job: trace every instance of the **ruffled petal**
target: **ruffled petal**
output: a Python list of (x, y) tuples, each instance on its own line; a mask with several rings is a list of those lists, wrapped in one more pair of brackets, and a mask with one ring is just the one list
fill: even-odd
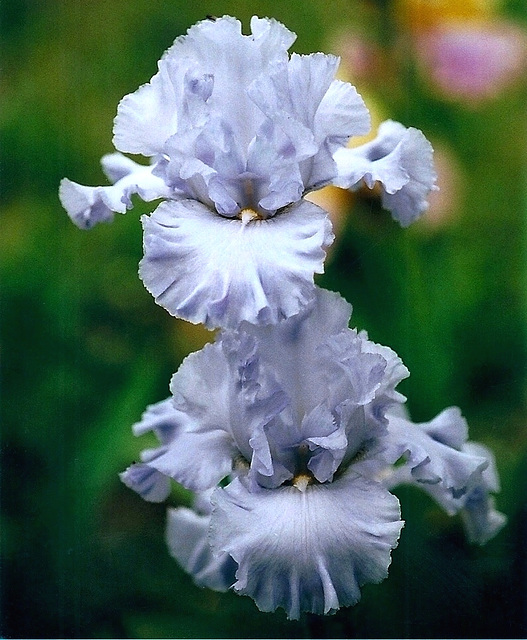
[(333, 411), (336, 422), (346, 435), (347, 444), (344, 463), (348, 463), (363, 447), (365, 443), (385, 433), (386, 427), (385, 409), (395, 402), (389, 395), (398, 380), (386, 381), (388, 362), (380, 349), (366, 338), (364, 333), (359, 334), (354, 330), (347, 330), (328, 338), (320, 348), (317, 366), (324, 374), (324, 385), (329, 405)]
[(409, 373), (393, 351), (370, 342), (366, 335), (347, 328), (352, 308), (337, 294), (317, 288), (315, 298), (302, 312), (276, 325), (259, 328), (244, 324), (241, 329), (257, 338), (259, 354), (291, 401), (280, 425), (269, 424), (266, 432), (273, 458), (292, 471), (296, 467), (290, 449), (306, 445), (312, 454), (308, 467), (320, 481), (328, 481), (341, 462), (348, 463), (358, 453), (365, 443), (384, 434), (386, 430), (385, 412), (388, 407), (405, 399), (395, 391), (395, 385)]
[(279, 323), (263, 327), (255, 327), (244, 324), (241, 329), (257, 338), (259, 351), (270, 370), (275, 372), (277, 378), (294, 405), (294, 421), (300, 426), (304, 415), (328, 399), (328, 388), (325, 374), (327, 362), (321, 365), (319, 352), (330, 337), (348, 329), (352, 308), (339, 294), (315, 287), (313, 300), (299, 313)]
[(216, 114), (209, 118), (205, 126), (191, 130), (186, 129), (174, 135), (167, 141), (166, 148), (169, 159), (166, 166), (164, 175), (166, 182), (186, 193), (189, 198), (195, 199), (215, 209), (219, 214), (232, 217), (239, 213), (240, 209), (251, 204), (243, 190), (243, 177), (245, 170), (245, 158), (232, 129), (225, 119)]
[(112, 154), (103, 157), (102, 162), (105, 173), (110, 177), (118, 177), (117, 182), (111, 186), (92, 187), (80, 185), (65, 178), (60, 182), (59, 197), (63, 206), (76, 226), (82, 229), (88, 229), (100, 222), (112, 222), (115, 212), (123, 213), (132, 208), (131, 196), (136, 193), (145, 201), (150, 201), (175, 195), (162, 179), (153, 174), (154, 166), (148, 166), (140, 165), (118, 154)]
[(253, 339), (226, 335), (218, 343), (206, 345), (202, 350), (187, 357), (171, 381), (174, 409), (183, 427), (176, 432), (167, 446), (159, 448), (154, 456), (147, 463), (162, 473), (175, 479), (189, 489), (202, 490), (216, 485), (231, 472), (239, 461), (247, 468), (252, 461), (253, 472), (273, 472), (266, 443), (256, 437), (268, 423), (284, 409), (288, 400), (272, 378), (260, 367)]
[[(114, 215), (114, 210), (110, 208), (103, 197), (104, 190), (112, 189), (112, 187), (94, 187), (84, 186), (65, 178), (60, 182), (59, 193), (59, 197), (62, 205), (75, 225), (81, 229), (88, 229), (101, 222), (112, 222)], [(119, 212), (123, 213), (127, 210), (125, 204), (119, 204), (118, 207)]]
[(171, 555), (181, 566), (185, 571), (191, 575), (198, 586), (206, 587), (218, 591), (227, 591), (235, 581), (236, 562), (226, 553), (213, 554), (208, 542), (208, 530), (210, 523), (210, 515), (201, 515), (189, 508), (181, 507), (168, 509), (167, 516), (166, 540)]
[(164, 56), (169, 59), (191, 58), (202, 72), (214, 76), (214, 87), (209, 102), (210, 110), (222, 115), (230, 125), (242, 147), (247, 148), (263, 118), (262, 113), (246, 93), (246, 89), (255, 78), (265, 71), (270, 62), (287, 56), (287, 50), (295, 39), (295, 35), (275, 20), (252, 18), (251, 23), (252, 35), (242, 35), (241, 22), (231, 17), (226, 16), (213, 21), (207, 20), (198, 23), (189, 29), (187, 35), (177, 39)]
[(488, 465), (483, 471), (477, 483), (466, 494), (457, 500), (453, 500), (448, 496), (442, 496), (436, 490), (431, 494), (450, 514), (459, 511), (466, 534), (470, 542), (481, 545), (485, 544), (491, 539), (496, 536), (508, 520), (504, 514), (496, 510), (494, 498), (491, 494), (499, 491), (500, 487), (498, 475), (493, 454), (488, 448), (479, 443), (473, 442), (468, 442), (463, 445), (463, 451), (467, 454), (483, 458), (488, 461)]
[(315, 115), (314, 122), (315, 136), (318, 140), (325, 141), (333, 151), (337, 148), (346, 144), (351, 137), (364, 135), (368, 133), (371, 127), (371, 120), (369, 112), (362, 98), (358, 93), (355, 87), (348, 83), (337, 80), (333, 80), (322, 99)]
[[(410, 471), (412, 478), (419, 483), (434, 485), (440, 485), (440, 491), (444, 491), (453, 498), (458, 498), (464, 495), (480, 482), (482, 472), (489, 464), (488, 459), (482, 456), (454, 448), (448, 445), (449, 441), (460, 441), (461, 435), (467, 433), (466, 422), (457, 408), (453, 407), (443, 411), (429, 423), (417, 424), (393, 414), (389, 415), (388, 435), (382, 439), (383, 455), (389, 463), (394, 463), (404, 457), (404, 464)], [(442, 432), (446, 433), (444, 437), (436, 436)]]
[(383, 470), (380, 474), (384, 479), (383, 484), (389, 489), (401, 484), (409, 484), (417, 486), (428, 494), (451, 516), (459, 513), (468, 539), (472, 543), (483, 545), (496, 536), (508, 520), (504, 514), (496, 510), (494, 497), (490, 494), (499, 490), (499, 483), (492, 452), (479, 443), (467, 442), (460, 448), (463, 455), (474, 460), (485, 461), (487, 466), (472, 476), (465, 492), (452, 492), (445, 483), (427, 484), (421, 482), (412, 476), (410, 467), (403, 465), (391, 471)]
[(141, 451), (141, 463), (134, 463), (124, 472), (119, 475), (122, 482), (146, 500), (152, 502), (162, 502), (167, 498), (170, 492), (170, 479), (169, 474), (163, 473), (148, 463), (165, 451), (165, 447), (174, 437), (177, 432), (182, 426), (182, 421), (173, 404), (172, 396), (164, 400), (147, 407), (139, 422), (135, 423), (132, 428), (135, 435), (139, 436), (149, 432), (154, 432), (162, 446)]
[(356, 188), (362, 180), (371, 190), (377, 181), (382, 185), (382, 204), (403, 227), (407, 226), (428, 209), (427, 195), (435, 188), (436, 175), (433, 163), (433, 148), (421, 131), (413, 128), (407, 128), (399, 123), (388, 120), (380, 125), (377, 139), (353, 149), (339, 148), (334, 155), (338, 170), (338, 174), (333, 184), (345, 188)]
[[(305, 150), (299, 149), (276, 123), (271, 120), (267, 120), (260, 129), (257, 135), (251, 143), (248, 152), (247, 169), (248, 175), (252, 177), (252, 183), (253, 198), (260, 210), (272, 214), (281, 208), (291, 203), (300, 200), (305, 190), (298, 158)], [(303, 138), (310, 142), (312, 135), (301, 125), (297, 126), (303, 131), (298, 134), (298, 138)], [(315, 152), (313, 147), (310, 152)]]
[(295, 154), (297, 162), (314, 155), (319, 149), (314, 137), (313, 126), (314, 119), (318, 106), (333, 80), (339, 60), (333, 56), (321, 54), (313, 54), (309, 56), (301, 56), (293, 54), (290, 60), (281, 60), (274, 63), (262, 74), (253, 81), (248, 90), (250, 97), (261, 110), (287, 137), (291, 149), (290, 153)]
[(229, 390), (234, 381), (230, 380), (230, 373), (228, 364), (220, 347), (216, 344), (208, 344), (201, 351), (189, 355), (183, 362), (171, 381), (171, 389), (174, 395), (174, 409), (183, 426), (175, 435), (167, 446), (160, 448), (157, 456), (150, 461), (151, 465), (164, 474), (173, 478), (188, 488), (194, 490), (201, 490), (214, 486), (230, 473), (238, 451), (229, 432)]
[[(345, 145), (351, 136), (366, 133), (369, 128), (369, 114), (361, 98), (351, 85), (333, 81), (340, 60), (334, 56), (319, 53), (305, 56), (293, 54), (288, 62), (282, 59), (269, 66), (265, 73), (255, 79), (248, 90), (250, 96), (268, 118), (268, 123), (264, 123), (249, 154), (248, 169), (254, 171), (260, 178), (267, 176), (263, 183), (268, 191), (262, 190), (257, 197), (259, 205), (265, 210), (275, 210), (293, 201), (296, 187), (302, 193), (324, 186), (336, 176), (336, 166), (331, 154), (337, 147)], [(295, 176), (295, 181), (284, 187), (284, 176)]]
[(213, 78), (211, 74), (202, 72), (191, 58), (185, 57), (178, 59), (165, 55), (158, 64), (159, 70), (149, 83), (143, 85), (135, 92), (125, 96), (119, 104), (114, 124), (114, 132), (113, 143), (116, 148), (125, 152), (153, 156), (162, 154), (165, 149), (165, 142), (180, 129), (201, 125), (208, 115), (207, 100), (210, 96), (213, 88)]
[[(403, 403), (407, 398), (395, 389), (401, 381), (407, 378), (410, 374), (409, 370), (404, 364), (401, 359), (392, 349), (369, 340), (368, 335), (366, 331), (360, 331), (359, 336), (363, 342), (363, 350), (368, 353), (377, 354), (381, 356), (385, 362), (384, 374), (376, 396), (377, 401), (383, 398), (382, 409), (386, 409), (389, 404), (394, 403)], [(378, 402), (374, 403), (377, 407)]]
[(327, 406), (319, 405), (304, 417), (301, 428), (307, 444), (312, 453), (307, 465), (308, 468), (319, 482), (325, 482), (332, 479), (346, 453), (348, 442), (345, 431), (342, 427), (337, 425), (333, 415)]
[(308, 191), (319, 189), (333, 180), (338, 170), (333, 157), (334, 152), (339, 148), (345, 146), (351, 137), (365, 135), (370, 129), (371, 125), (370, 114), (362, 98), (353, 86), (345, 82), (334, 80), (322, 100), (315, 116), (314, 125), (315, 138), (319, 141), (320, 145), (318, 152), (313, 159), (305, 186)]
[(398, 500), (383, 488), (358, 476), (348, 474), (331, 483), (310, 485), (302, 491), (293, 486), (270, 490), (261, 489), (250, 493), (240, 480), (234, 481), (224, 489), (218, 489), (213, 496), (214, 511), (211, 520), (211, 545), (216, 553), (229, 553), (238, 565), (234, 587), (237, 592), (251, 596), (262, 611), (272, 611), (279, 607), (284, 608), (289, 618), (297, 619), (302, 611), (323, 614), (357, 602), (360, 598), (360, 587), (365, 583), (382, 581), (386, 577), (392, 549), (396, 546), (402, 525)]
[(503, 513), (496, 510), (494, 497), (483, 491), (478, 490), (473, 492), (470, 497), (465, 506), (461, 511), (461, 516), (467, 537), (470, 542), (476, 544), (483, 545), (495, 537), (507, 523), (507, 517)]
[(172, 314), (195, 323), (203, 323), (209, 327), (237, 327), (243, 319), (256, 324), (275, 323), (296, 313), (314, 297), (313, 274), (323, 272), (324, 249), (333, 239), (326, 212), (305, 200), (267, 220), (244, 221), (222, 218), (200, 203), (190, 200), (162, 203), (152, 215), (143, 217), (144, 235), (144, 257), (140, 265), (140, 275), (146, 287), (160, 304)]
[(377, 353), (371, 353), (368, 347), (368, 341), (364, 338), (364, 334), (359, 335), (356, 330), (347, 330), (329, 337), (319, 349), (319, 364), (324, 371), (326, 380), (334, 383), (330, 390), (330, 396), (335, 404), (342, 402), (350, 402), (355, 406), (363, 406), (371, 403), (374, 399), (384, 378), (387, 363), (384, 357)]

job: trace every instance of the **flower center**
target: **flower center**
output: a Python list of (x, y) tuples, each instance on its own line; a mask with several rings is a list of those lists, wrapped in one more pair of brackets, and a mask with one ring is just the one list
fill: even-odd
[(294, 477), (292, 481), (292, 485), (300, 491), (305, 492), (308, 486), (314, 482), (314, 477), (309, 473), (299, 473)]
[(238, 215), (238, 217), (241, 221), (243, 226), (245, 226), (250, 222), (257, 220), (263, 220), (262, 216), (256, 211), (250, 208), (243, 208)]
[(291, 481), (292, 485), (302, 492), (305, 492), (309, 485), (316, 481), (312, 473), (307, 467), (310, 455), (310, 451), (308, 446), (306, 443), (302, 443), (297, 450), (297, 471)]

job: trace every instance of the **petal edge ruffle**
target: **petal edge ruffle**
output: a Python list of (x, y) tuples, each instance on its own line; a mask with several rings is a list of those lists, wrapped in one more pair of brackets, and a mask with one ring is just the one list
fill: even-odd
[(151, 216), (143, 216), (144, 236), (144, 256), (140, 264), (140, 277), (157, 302), (172, 314), (195, 323), (203, 323), (208, 327), (236, 328), (244, 320), (254, 324), (271, 324), (295, 314), (314, 297), (313, 275), (323, 271), (324, 250), (334, 239), (326, 212), (307, 201), (302, 201), (267, 220), (255, 220), (245, 224), (241, 220), (224, 218), (200, 203), (192, 200), (163, 202)]
[(238, 564), (234, 588), (238, 593), (250, 595), (262, 611), (272, 611), (279, 607), (284, 608), (289, 618), (297, 619), (302, 611), (324, 614), (357, 602), (360, 598), (360, 587), (367, 582), (380, 582), (386, 577), (392, 550), (397, 544), (402, 524), (398, 500), (381, 486), (354, 474), (348, 474), (331, 483), (309, 486), (304, 492), (292, 487), (250, 492), (238, 478), (225, 488), (216, 490), (212, 499), (214, 507), (211, 523), (211, 544), (216, 553), (228, 552)]

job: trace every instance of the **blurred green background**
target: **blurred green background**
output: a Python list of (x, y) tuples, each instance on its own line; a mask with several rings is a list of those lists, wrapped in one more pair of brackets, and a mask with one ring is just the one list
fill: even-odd
[[(0, 636), (8, 638), (217, 638), (374, 637), (517, 638), (527, 636), (527, 413), (526, 409), (527, 317), (526, 78), (525, 63), (486, 96), (459, 95), (437, 82), (423, 60), (427, 32), (444, 24), (462, 29), (468, 19), (482, 28), (504, 24), (515, 27), (519, 43), (527, 27), (527, 6), (523, 0), (454, 2), (321, 0), (247, 1), (117, 0), (1, 0), (0, 5), (0, 161), (1, 493)], [(276, 17), (299, 35), (293, 49), (302, 53), (319, 50), (341, 54), (347, 78), (356, 84), (377, 120), (390, 117), (423, 129), (436, 148), (442, 191), (427, 218), (402, 231), (371, 195), (327, 200), (340, 230), (320, 284), (341, 292), (354, 306), (353, 325), (368, 329), (371, 338), (397, 350), (412, 373), (403, 386), (414, 420), (428, 420), (444, 407), (457, 404), (469, 420), (471, 437), (493, 448), (503, 484), (496, 505), (509, 516), (509, 525), (484, 548), (467, 545), (458, 519), (445, 516), (430, 500), (411, 490), (398, 490), (406, 524), (386, 582), (364, 588), (361, 603), (327, 618), (309, 616), (289, 623), (282, 612), (262, 615), (248, 598), (198, 589), (170, 558), (164, 544), (164, 505), (146, 504), (117, 479), (145, 445), (129, 431), (146, 406), (168, 396), (168, 381), (183, 357), (211, 338), (203, 330), (173, 319), (154, 303), (136, 275), (143, 237), (137, 215), (153, 208), (141, 203), (129, 214), (85, 233), (73, 226), (58, 201), (57, 188), (63, 175), (84, 184), (103, 184), (99, 158), (111, 150), (111, 127), (118, 100), (154, 75), (158, 58), (175, 37), (208, 14), (238, 16), (247, 27), (251, 14)], [(188, 499), (175, 490), (173, 503)]]

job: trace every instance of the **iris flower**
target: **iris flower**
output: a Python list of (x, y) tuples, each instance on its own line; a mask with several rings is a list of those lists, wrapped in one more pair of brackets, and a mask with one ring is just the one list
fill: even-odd
[[(382, 125), (377, 138), (360, 148), (347, 148), (350, 139), (368, 133), (371, 119), (363, 100), (351, 84), (335, 79), (339, 58), (319, 53), (308, 55), (287, 54), (296, 36), (276, 20), (252, 17), (251, 34), (243, 36), (239, 20), (229, 17), (199, 22), (166, 50), (151, 81), (121, 100), (115, 120), (113, 142), (118, 152), (104, 156), (101, 164), (112, 186), (86, 187), (64, 178), (60, 190), (61, 201), (75, 224), (84, 229), (132, 208), (134, 193), (145, 201), (164, 200), (151, 215), (143, 216), (144, 256), (140, 264), (140, 277), (157, 302), (175, 316), (213, 327), (236, 328), (242, 320), (257, 324), (271, 324), (298, 313), (315, 295), (314, 274), (322, 272), (326, 249), (334, 239), (327, 213), (303, 196), (332, 183), (348, 189), (381, 184), (384, 205), (404, 227), (427, 209), (427, 195), (435, 183), (431, 145), (420, 131), (390, 121)], [(149, 165), (138, 164), (121, 153), (142, 155), (149, 159)]]
[(195, 508), (180, 507), (169, 511), (167, 539), (171, 553), (200, 585), (250, 595), (263, 612), (282, 607), (290, 618), (298, 618), (301, 612), (328, 613), (359, 601), (361, 585), (384, 580), (403, 525), (398, 499), (388, 490), (401, 482), (412, 482), (426, 489), (451, 514), (462, 511), (470, 518), (472, 539), (483, 543), (503, 525), (503, 516), (494, 511), (488, 494), (497, 488), (487, 473), (491, 460), (485, 448), (467, 443), (467, 425), (457, 408), (449, 408), (427, 424), (415, 424), (404, 416), (404, 397), (395, 388), (409, 373), (393, 350), (370, 341), (365, 333), (347, 328), (352, 308), (337, 294), (316, 288), (314, 299), (301, 313), (278, 324), (259, 328), (244, 322), (238, 330), (222, 330), (214, 343), (187, 357), (171, 381), (172, 397), (148, 409), (134, 430), (137, 435), (154, 430), (161, 445), (144, 453), (142, 460), (121, 474), (123, 482), (147, 499), (161, 501), (169, 495), (171, 478), (197, 494)]

